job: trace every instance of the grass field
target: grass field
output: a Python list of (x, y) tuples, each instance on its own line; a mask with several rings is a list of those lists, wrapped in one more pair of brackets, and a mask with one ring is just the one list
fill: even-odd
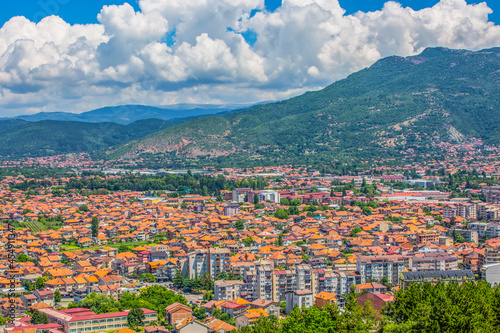
[(41, 232), (39, 231), (44, 231), (48, 230), (46, 226), (43, 224), (37, 221), (29, 220), (28, 219), (25, 223), (32, 233)]

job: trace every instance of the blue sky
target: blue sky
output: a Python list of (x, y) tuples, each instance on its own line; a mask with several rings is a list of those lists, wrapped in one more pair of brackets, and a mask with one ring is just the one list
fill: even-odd
[[(18, 0), (14, 1), (6, 1), (2, 3), (2, 9), (0, 12), (0, 26), (14, 16), (24, 16), (31, 20), (37, 22), (43, 17), (54, 14), (60, 16), (68, 23), (75, 24), (97, 23), (97, 15), (104, 5), (119, 5), (126, 2), (133, 6), (135, 10), (140, 10), (136, 0), (123, 1), (117, 0)], [(386, 1), (382, 0), (339, 0), (340, 6), (346, 10), (346, 14), (350, 14), (360, 11), (373, 11), (381, 9)], [(500, 0), (467, 0), (467, 3), (474, 4), (482, 2), (486, 2), (493, 11), (489, 19), (497, 24), (500, 24)], [(415, 10), (419, 10), (423, 8), (430, 7), (436, 4), (439, 0), (402, 0), (398, 2), (404, 6), (408, 6)], [(273, 10), (280, 6), (282, 0), (266, 0), (266, 8)]]
[(500, 46), (500, 0), (402, 0), (398, 3), (379, 0), (287, 0), (284, 4), (279, 0), (265, 0), (266, 10), (262, 12), (259, 0), (139, 0), (128, 0), (17, 0), (3, 1), (0, 13), (0, 116), (58, 111), (81, 112), (112, 105), (139, 104), (158, 106), (180, 103), (234, 104), (286, 99), (308, 91), (320, 89), (388, 56), (414, 56), (431, 47), (477, 50)]

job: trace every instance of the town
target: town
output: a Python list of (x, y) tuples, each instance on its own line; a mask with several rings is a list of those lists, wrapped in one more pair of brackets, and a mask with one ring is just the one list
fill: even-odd
[[(227, 332), (248, 328), (268, 317), (285, 318), (298, 308), (337, 306), (341, 310), (350, 305), (349, 295), (354, 294), (359, 307), (368, 304), (380, 315), (385, 305), (395, 302), (395, 294), (414, 285), (484, 281), (493, 284), (500, 282), (500, 180), (492, 163), (478, 161), (464, 170), (458, 160), (440, 164), (416, 165), (394, 170), (383, 168), (355, 175), (329, 175), (310, 167), (283, 166), (239, 169), (161, 170), (84, 169), (92, 164), (86, 161), (76, 172), (33, 178), (24, 175), (6, 176), (1, 180), (0, 201), (2, 244), (1, 286), (3, 295), (0, 311), (5, 324), (4, 332), (20, 333), (37, 332), (67, 333), (105, 331), (126, 333), (132, 329), (149, 332)], [(8, 246), (12, 241), (15, 263), (10, 263)], [(153, 303), (154, 293), (165, 295), (160, 303)], [(138, 306), (129, 307), (133, 300)]]

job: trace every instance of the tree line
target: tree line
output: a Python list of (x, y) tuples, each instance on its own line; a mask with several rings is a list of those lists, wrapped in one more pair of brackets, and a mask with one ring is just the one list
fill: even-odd
[(368, 300), (363, 306), (357, 304), (354, 288), (346, 297), (346, 306), (342, 311), (334, 304), (319, 308), (315, 306), (309, 308), (295, 309), (284, 320), (272, 316), (259, 319), (255, 325), (242, 328), (238, 332), (247, 333), (295, 333), (304, 332), (327, 333), (375, 332), (382, 333), (435, 333), (500, 332), (500, 290), (498, 286), (493, 287), (485, 282), (478, 282), (467, 282), (461, 285), (454, 283), (433, 285), (429, 284), (415, 284), (404, 290), (400, 290), (395, 293), (395, 301), (386, 305), (381, 313), (376, 312)]

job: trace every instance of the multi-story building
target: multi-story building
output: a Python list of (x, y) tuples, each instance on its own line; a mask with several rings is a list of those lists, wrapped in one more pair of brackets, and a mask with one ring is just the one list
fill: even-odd
[(273, 301), (276, 302), (284, 301), (286, 298), (286, 294), (291, 291), (296, 290), (296, 270), (281, 270), (275, 269), (273, 272)]
[(412, 272), (402, 272), (399, 277), (399, 287), (402, 289), (406, 289), (409, 285), (417, 283), (422, 284), (429, 283), (433, 284), (442, 283), (447, 283), (452, 282), (461, 284), (466, 281), (475, 281), (475, 276), (473, 272), (469, 270), (454, 270), (452, 271), (434, 271)]
[(280, 194), (279, 192), (271, 190), (262, 190), (260, 191), (255, 191), (254, 190), (253, 195), (258, 197), (258, 201), (260, 202), (265, 201), (271, 201), (269, 202), (279, 203), (281, 199)]
[(394, 285), (398, 283), (399, 274), (409, 267), (405, 257), (401, 255), (376, 255), (374, 256), (359, 256), (357, 260), (357, 270), (361, 275), (361, 283), (365, 283), (368, 281), (380, 281), (383, 277), (387, 277), (388, 281)]
[(486, 234), (487, 223), (479, 222), (472, 222), (468, 224), (468, 226), (469, 230), (476, 231), (478, 235), (479, 238), (483, 238), (487, 235)]
[(483, 193), (486, 197), (487, 204), (488, 203), (492, 203), (496, 204), (500, 203), (500, 186), (496, 185), (498, 186), (495, 186), (483, 187)]
[(362, 283), (362, 275), (355, 272), (334, 271), (336, 272), (332, 273), (337, 276), (337, 288), (336, 290), (332, 290), (332, 292), (335, 292), (340, 295), (343, 295), (348, 293), (350, 289), (351, 285), (355, 284), (354, 285)]
[(292, 291), (287, 293), (286, 298), (286, 314), (290, 314), (295, 307), (302, 308), (308, 308), (313, 306), (314, 304), (312, 291), (308, 290), (298, 290)]
[[(248, 200), (249, 202), (248, 194), (254, 191), (253, 190), (252, 188), (237, 188), (232, 190), (232, 201), (236, 203), (244, 202)], [(251, 201), (253, 201), (253, 197), (252, 196)]]
[(223, 209), (223, 213), (224, 215), (232, 217), (240, 213), (240, 208), (239, 204), (235, 203), (229, 203), (225, 205)]
[(417, 244), (423, 243), (434, 242), (439, 242), (439, 234), (436, 230), (430, 229), (421, 229), (423, 230), (418, 230), (416, 234), (416, 240)]
[(244, 284), (241, 291), (241, 296), (249, 300), (251, 300), (258, 299), (257, 294), (257, 279), (258, 275), (256, 270), (247, 270), (249, 271), (244, 271)]
[(197, 250), (193, 252), (187, 254), (188, 259), (187, 264), (188, 262), (188, 274), (189, 278), (194, 278), (202, 275), (209, 270), (209, 264), (208, 259), (207, 250)]
[[(45, 309), (39, 309), (38, 311), (46, 314), (50, 323), (56, 323), (62, 326), (65, 333), (89, 332), (104, 331), (111, 331), (118, 330), (122, 328), (128, 327), (127, 318), (129, 310), (125, 310), (121, 312), (98, 314), (95, 313), (86, 308), (77, 308), (61, 310), (56, 310), (52, 308), (47, 308)], [(154, 321), (158, 320), (156, 312), (148, 309), (142, 309), (145, 315), (144, 323), (147, 325)]]
[(443, 209), (443, 219), (448, 219), (448, 220), (456, 216), (458, 216), (458, 207), (455, 205), (448, 205), (450, 206), (445, 206)]
[(458, 270), (458, 257), (450, 255), (440, 252), (425, 252), (427, 253), (418, 254), (414, 256), (409, 258), (409, 269), (412, 271), (435, 271), (454, 270)]
[(495, 263), (500, 263), (500, 248), (495, 248), (487, 247), (484, 252), (484, 255), (483, 253), (479, 253), (478, 260), (478, 266), (480, 269), (483, 265)]
[(477, 216), (477, 206), (475, 203), (463, 202), (462, 203), (445, 206), (443, 209), (443, 219), (450, 219), (454, 217), (459, 216), (468, 219), (475, 219)]
[(243, 285), (244, 287), (244, 282), (239, 280), (218, 280), (214, 282), (214, 297), (216, 301), (225, 300), (230, 301), (241, 297), (241, 292)]
[(262, 265), (257, 268), (256, 275), (256, 284), (254, 288), (254, 299), (259, 299), (257, 298), (268, 300), (273, 300), (273, 267), (270, 265)]
[(479, 240), (478, 233), (478, 232), (474, 230), (464, 229), (455, 229), (454, 231), (459, 234), (463, 236), (466, 242), (472, 242), (477, 244)]
[(306, 289), (308, 290), (312, 290), (312, 269), (310, 265), (297, 265), (296, 268), (296, 290), (302, 290)]
[(495, 238), (500, 237), (500, 224), (498, 223), (488, 223), (486, 227), (485, 236), (489, 238)]
[(476, 205), (472, 203), (460, 203), (458, 206), (458, 216), (468, 219), (475, 219), (477, 216)]
[(211, 277), (215, 279), (218, 275), (224, 271), (229, 272), (231, 268), (230, 263), (230, 250), (226, 248), (211, 248), (209, 250), (208, 271)]
[(242, 261), (238, 262), (232, 262), (231, 265), (231, 271), (235, 276), (239, 276), (244, 277), (244, 272), (247, 271), (253, 271), (255, 272), (256, 267), (255, 263), (251, 262)]

